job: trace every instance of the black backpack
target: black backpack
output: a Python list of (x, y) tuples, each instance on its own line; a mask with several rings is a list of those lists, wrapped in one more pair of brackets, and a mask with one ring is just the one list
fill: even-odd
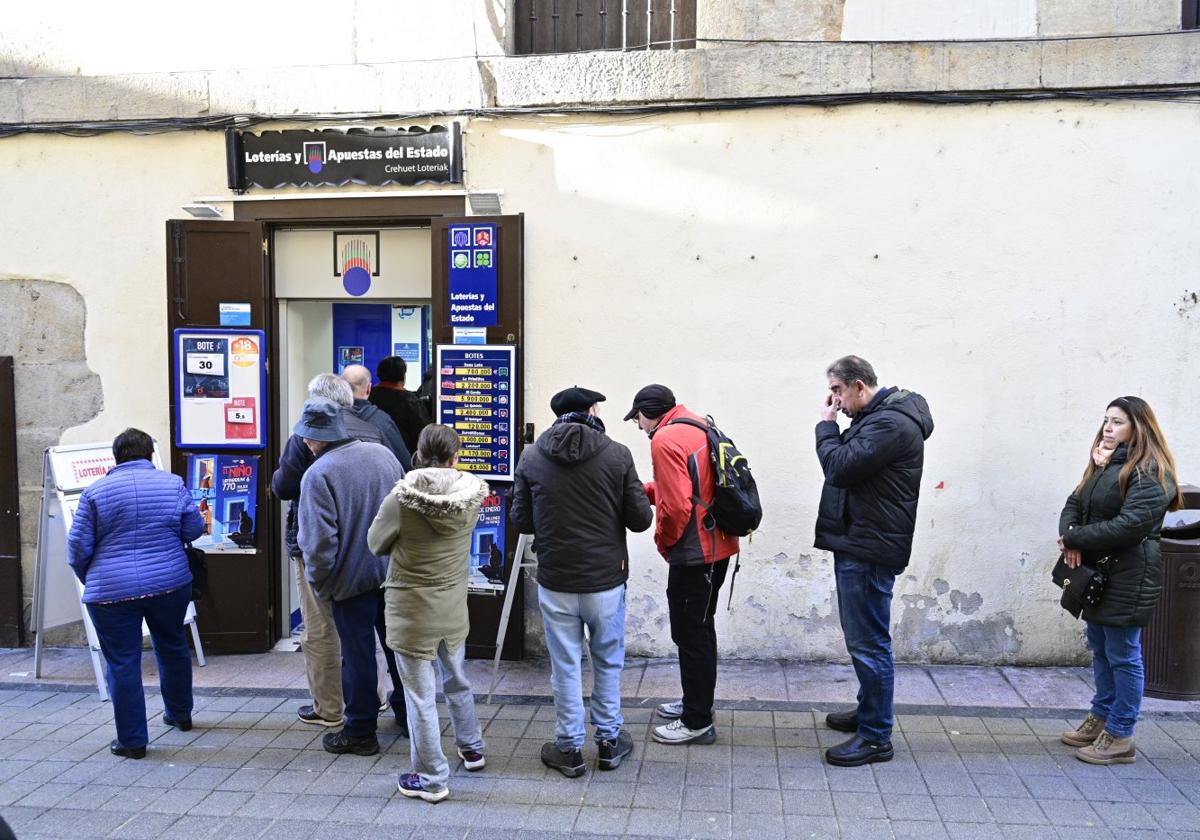
[(738, 449), (732, 440), (717, 427), (712, 417), (708, 415), (706, 424), (686, 417), (669, 421), (668, 425), (680, 423), (702, 429), (706, 434), (715, 480), (715, 496), (710, 504), (701, 499), (697, 477), (693, 476), (694, 503), (706, 508), (720, 530), (737, 537), (747, 536), (758, 527), (762, 518), (762, 510), (757, 488), (748, 460)]

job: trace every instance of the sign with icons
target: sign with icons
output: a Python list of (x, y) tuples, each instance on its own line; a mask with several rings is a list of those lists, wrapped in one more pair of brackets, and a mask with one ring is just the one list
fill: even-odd
[(260, 448), (266, 445), (266, 426), (263, 411), (265, 404), (265, 333), (260, 330), (181, 328), (175, 330), (173, 344), (173, 416), (175, 445), (180, 448), (218, 447), (239, 448)]
[(511, 481), (515, 464), (509, 405), (517, 386), (515, 375), (515, 347), (506, 345), (438, 345), (436, 361), (437, 422), (455, 429), (461, 440), (458, 468), (488, 480)]
[(496, 224), (455, 224), (447, 228), (449, 255), (448, 310), (450, 327), (481, 327), (494, 326), (499, 323), (497, 310), (498, 296)]

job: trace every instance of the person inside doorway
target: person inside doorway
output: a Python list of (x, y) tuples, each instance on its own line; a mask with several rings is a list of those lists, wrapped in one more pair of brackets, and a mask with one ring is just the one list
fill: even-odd
[(404, 359), (398, 356), (389, 356), (380, 361), (376, 369), (376, 376), (380, 382), (369, 392), (369, 401), (387, 413), (396, 424), (410, 453), (416, 451), (420, 432), (432, 422), (430, 413), (416, 393), (406, 390), (405, 384), (407, 365)]

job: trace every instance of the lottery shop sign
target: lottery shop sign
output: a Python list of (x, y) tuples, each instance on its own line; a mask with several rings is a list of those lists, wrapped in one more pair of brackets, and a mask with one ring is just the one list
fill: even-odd
[(241, 193), (252, 186), (270, 189), (285, 186), (341, 186), (351, 183), (367, 185), (401, 185), (462, 183), (462, 146), (460, 125), (454, 123), (448, 126), (414, 127), (406, 129), (376, 128), (264, 131), (259, 133), (231, 130), (226, 132), (228, 182), (229, 188)]
[(437, 421), (455, 429), (461, 440), (458, 468), (490, 480), (511, 481), (515, 462), (513, 446), (515, 377), (515, 346), (437, 345)]
[(450, 226), (447, 231), (448, 240), (449, 294), (448, 308), (450, 325), (456, 327), (484, 327), (498, 325), (497, 228), (496, 224), (463, 224)]

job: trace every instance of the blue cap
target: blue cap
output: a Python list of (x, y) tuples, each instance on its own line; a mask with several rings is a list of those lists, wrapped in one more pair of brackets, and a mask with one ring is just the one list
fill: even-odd
[(294, 435), (316, 441), (331, 442), (345, 440), (348, 436), (341, 418), (341, 406), (335, 402), (321, 397), (312, 397), (304, 403), (301, 416), (293, 429)]

